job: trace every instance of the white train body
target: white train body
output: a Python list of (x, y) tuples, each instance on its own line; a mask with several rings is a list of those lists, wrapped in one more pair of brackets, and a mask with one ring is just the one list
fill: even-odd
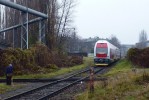
[(120, 57), (120, 49), (115, 46), (106, 40), (100, 40), (96, 42), (94, 48), (94, 61), (95, 65), (107, 65), (119, 59)]

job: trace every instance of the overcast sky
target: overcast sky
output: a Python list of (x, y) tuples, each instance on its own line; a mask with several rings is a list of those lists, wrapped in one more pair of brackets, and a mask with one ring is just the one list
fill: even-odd
[(77, 28), (78, 35), (82, 37), (83, 38), (85, 38), (97, 36), (101, 38), (109, 38), (111, 35), (112, 34), (116, 36), (120, 41), (123, 44), (135, 44), (139, 39), (139, 34), (143, 29), (147, 32), (148, 38), (149, 36), (149, 0), (78, 0), (78, 4), (75, 9), (76, 10), (75, 15), (74, 23)]

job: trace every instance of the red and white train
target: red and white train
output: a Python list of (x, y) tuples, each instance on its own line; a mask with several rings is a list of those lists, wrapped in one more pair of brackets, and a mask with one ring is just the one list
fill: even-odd
[(95, 65), (98, 65), (96, 66), (101, 65), (106, 65), (104, 66), (108, 65), (113, 62), (119, 59), (120, 59), (120, 49), (115, 46), (106, 40), (100, 40), (96, 42), (94, 48), (94, 61)]

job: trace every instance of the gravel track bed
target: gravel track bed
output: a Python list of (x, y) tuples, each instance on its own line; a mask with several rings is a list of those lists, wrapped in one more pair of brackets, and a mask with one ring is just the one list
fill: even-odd
[[(89, 82), (79, 82), (79, 83), (65, 90), (61, 93), (51, 98), (48, 99), (50, 100), (75, 100), (75, 96), (80, 93), (85, 91), (88, 87)], [(110, 71), (110, 68), (106, 68), (104, 69), (100, 72), (95, 75), (100, 74), (106, 73), (109, 69)], [(97, 68), (93, 71), (96, 71), (100, 68)], [(86, 75), (89, 75), (89, 71), (88, 74)]]
[(20, 97), (20, 98), (14, 100), (36, 100), (44, 96), (48, 95), (48, 94), (53, 92), (61, 88), (62, 87), (66, 86), (67, 85), (71, 83), (68, 82), (63, 82), (59, 83), (55, 85), (50, 86), (40, 90), (33, 92), (33, 94), (28, 95), (24, 97)]
[(51, 98), (48, 99), (51, 100), (75, 100), (76, 93), (77, 94), (78, 94), (85, 91), (87, 89), (88, 85), (88, 83), (86, 82), (82, 82), (84, 83), (79, 82), (79, 83), (65, 90), (61, 93)]
[[(79, 93), (85, 91), (83, 90), (87, 89), (87, 83), (85, 82), (81, 83), (80, 81), (79, 83), (65, 90), (63, 90), (65, 91), (61, 93), (56, 96), (53, 97), (48, 100), (73, 100), (75, 99), (75, 95)], [(46, 83), (25, 83), (26, 85), (25, 87), (12, 91), (8, 92), (4, 94), (0, 94), (0, 100), (4, 100), (6, 98), (14, 95), (28, 90), (29, 89), (35, 88), (44, 84)], [(38, 94), (34, 94), (36, 95), (30, 95), (30, 96), (17, 99), (15, 100), (36, 100), (42, 96)], [(43, 92), (47, 91), (48, 94), (50, 92), (46, 90), (48, 90), (49, 89), (45, 90), (41, 90), (41, 92), (45, 91)], [(53, 86), (53, 90), (55, 90), (54, 88)], [(37, 98), (32, 98), (35, 97)], [(24, 84), (23, 82), (22, 84)]]
[(4, 99), (15, 95), (19, 93), (22, 93), (31, 89), (33, 89), (43, 85), (47, 83), (19, 83), (21, 84), (25, 84), (25, 86), (15, 90), (6, 92), (7, 93), (1, 94), (0, 95), (0, 100), (4, 100)]
[[(88, 87), (89, 86), (88, 83), (90, 82), (85, 82), (81, 83), (80, 81), (80, 83), (73, 86), (67, 89), (63, 92), (51, 98), (48, 99), (51, 100), (75, 100), (75, 96), (80, 93), (85, 91)], [(111, 67), (108, 67), (104, 69), (100, 72), (95, 75), (98, 75), (103, 74), (109, 71), (113, 66), (109, 66)]]

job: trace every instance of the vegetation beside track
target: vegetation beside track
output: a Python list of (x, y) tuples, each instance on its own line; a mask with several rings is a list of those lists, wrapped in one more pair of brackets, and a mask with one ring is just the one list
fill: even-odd
[(61, 68), (56, 70), (52, 70), (54, 71), (50, 70), (52, 71), (48, 73), (32, 74), (24, 75), (14, 76), (15, 79), (20, 78), (27, 79), (31, 78), (35, 79), (42, 78), (49, 78), (61, 75), (75, 71), (82, 69), (86, 67), (88, 67), (86, 66), (90, 64), (90, 65), (94, 64), (92, 63), (93, 59), (92, 57), (84, 57), (83, 60), (83, 64), (74, 66), (72, 67)]
[[(53, 72), (48, 73), (44, 74), (45, 73), (41, 74), (31, 74), (27, 75), (13, 76), (13, 78), (17, 79), (18, 78), (22, 78), (26, 79), (33, 78), (50, 78), (56, 76), (62, 75), (68, 73), (79, 70), (83, 68), (87, 67), (88, 64), (92, 64), (90, 65), (94, 64), (92, 63), (93, 59), (92, 57), (84, 57), (83, 63), (84, 62), (83, 64), (67, 68), (62, 68), (58, 70), (54, 71), (53, 69)], [(3, 92), (14, 90), (18, 88), (20, 88), (20, 86), (21, 85), (17, 84), (10, 86), (8, 86), (3, 83), (0, 83), (0, 93), (5, 93)], [(1, 77), (1, 79), (3, 78), (5, 77)]]
[(125, 60), (120, 60), (116, 65), (116, 66), (112, 68), (113, 69), (108, 72), (103, 75), (105, 76), (111, 76), (121, 73), (129, 71), (132, 67), (132, 66), (129, 61)]
[(0, 83), (0, 94), (7, 92), (5, 91), (9, 91), (12, 90), (10, 91), (17, 89), (18, 88), (20, 88), (26, 85), (24, 84), (14, 84), (10, 86), (11, 85), (7, 85), (4, 83)]
[(65, 52), (61, 52), (57, 50), (55, 50), (51, 51), (46, 45), (40, 44), (37, 43), (28, 49), (24, 50), (22, 50), (18, 48), (9, 48), (2, 50), (0, 50), (0, 76), (5, 76), (5, 72), (6, 68), (10, 63), (14, 66), (14, 70), (13, 74), (16, 75), (32, 74), (41, 73), (48, 73), (54, 70), (56, 70), (65, 67), (69, 67), (77, 65), (81, 65), (83, 62), (83, 57), (79, 56), (70, 56)]
[(74, 71), (84, 68), (85, 66), (82, 65), (84, 64), (80, 65), (79, 65), (68, 68), (62, 68), (58, 70), (54, 71), (53, 71), (49, 73), (43, 74), (45, 73), (41, 74), (31, 74), (27, 75), (15, 76), (13, 77), (16, 79), (22, 78), (25, 79), (34, 78), (32, 79), (45, 78), (49, 78), (54, 77), (60, 75), (61, 75)]
[(107, 73), (102, 76), (107, 77), (107, 80), (105, 81), (99, 81), (95, 82), (95, 88), (94, 93), (90, 93), (88, 88), (84, 93), (79, 94), (76, 96), (76, 100), (116, 100), (114, 99), (123, 100), (148, 100), (149, 98), (149, 83), (148, 85), (149, 80), (149, 76), (148, 69), (142, 69), (138, 68), (136, 69), (132, 68), (132, 66), (130, 62), (126, 60), (122, 60), (118, 63), (117, 63), (115, 67), (113, 68)]

